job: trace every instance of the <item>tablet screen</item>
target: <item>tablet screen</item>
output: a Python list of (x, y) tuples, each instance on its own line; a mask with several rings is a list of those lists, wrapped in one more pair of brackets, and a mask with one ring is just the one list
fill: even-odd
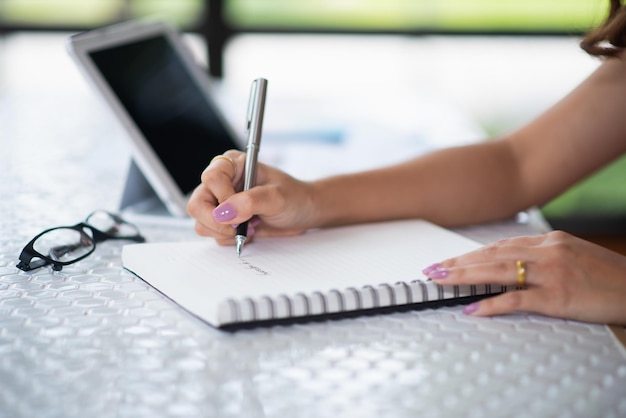
[(163, 35), (92, 52), (90, 57), (137, 126), (171, 175), (183, 194), (188, 194), (199, 184), (201, 173), (214, 156), (237, 147), (230, 133), (217, 113), (213, 103), (208, 100), (203, 91), (188, 71), (173, 47)]

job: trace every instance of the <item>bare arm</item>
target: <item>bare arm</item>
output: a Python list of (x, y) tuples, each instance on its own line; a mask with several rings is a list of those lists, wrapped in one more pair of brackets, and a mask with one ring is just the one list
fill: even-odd
[(203, 174), (201, 183), (190, 200), (188, 211), (197, 220), (196, 229), (199, 234), (212, 236), (222, 244), (232, 243), (234, 233), (230, 224), (240, 223), (257, 214), (261, 221), (257, 227), (260, 236), (293, 234), (315, 227), (403, 218), (423, 218), (447, 226), (489, 221), (508, 217), (533, 205), (541, 204), (626, 151), (626, 58), (608, 59), (575, 90), (533, 122), (510, 134), (487, 142), (469, 146), (445, 149), (400, 164), (377, 170), (328, 178), (310, 183), (299, 181), (273, 168), (261, 165), (257, 177), (257, 186), (246, 192), (236, 193), (243, 169), (243, 154), (236, 151), (226, 152), (236, 161), (237, 171), (224, 159), (210, 165)]
[(324, 179), (314, 183), (316, 216), (315, 225), (332, 225), (399, 218), (420, 217), (448, 226), (493, 220), (510, 216), (533, 205), (545, 203), (579, 180), (626, 152), (626, 57), (607, 60), (575, 90), (533, 122), (507, 136), (488, 142), (464, 147), (445, 149), (395, 166), (373, 171)]

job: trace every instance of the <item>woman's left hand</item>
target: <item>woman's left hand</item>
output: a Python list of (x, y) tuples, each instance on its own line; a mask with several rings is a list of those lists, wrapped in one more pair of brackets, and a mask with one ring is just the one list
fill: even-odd
[(626, 325), (626, 257), (561, 231), (555, 231), (544, 235), (506, 239), (461, 256), (446, 260), (424, 269), (424, 274), (441, 285), (494, 284), (516, 286), (523, 280), (524, 289), (507, 292), (466, 306), (463, 312), (476, 316), (488, 316), (520, 311), (530, 312), (568, 319), (597, 323)]

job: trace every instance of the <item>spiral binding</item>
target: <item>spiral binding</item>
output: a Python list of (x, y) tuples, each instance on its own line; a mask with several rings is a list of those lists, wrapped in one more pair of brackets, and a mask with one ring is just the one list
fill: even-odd
[[(360, 288), (350, 287), (343, 291), (332, 289), (326, 292), (318, 291), (309, 294), (299, 293), (291, 296), (282, 294), (274, 298), (266, 296), (257, 299), (245, 298), (240, 300), (228, 299), (224, 308), (220, 310), (222, 323), (237, 323), (323, 315), (406, 305), (494, 293), (495, 286), (487, 285), (452, 286), (442, 286), (433, 282), (427, 282), (420, 280), (415, 280), (407, 283), (400, 281), (393, 284), (368, 285)], [(508, 291), (508, 287), (500, 286), (500, 292)]]

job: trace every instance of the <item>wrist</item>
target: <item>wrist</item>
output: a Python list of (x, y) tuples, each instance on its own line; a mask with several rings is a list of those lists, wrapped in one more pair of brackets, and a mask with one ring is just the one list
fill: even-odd
[(330, 227), (348, 224), (356, 222), (358, 217), (353, 207), (356, 203), (358, 193), (346, 183), (346, 176), (336, 176), (310, 182), (312, 216), (314, 227)]
[(328, 197), (326, 188), (323, 180), (319, 180), (315, 181), (307, 182), (308, 188), (308, 196), (309, 200), (308, 205), (310, 209), (310, 227), (313, 228), (329, 226), (329, 214), (326, 202)]

